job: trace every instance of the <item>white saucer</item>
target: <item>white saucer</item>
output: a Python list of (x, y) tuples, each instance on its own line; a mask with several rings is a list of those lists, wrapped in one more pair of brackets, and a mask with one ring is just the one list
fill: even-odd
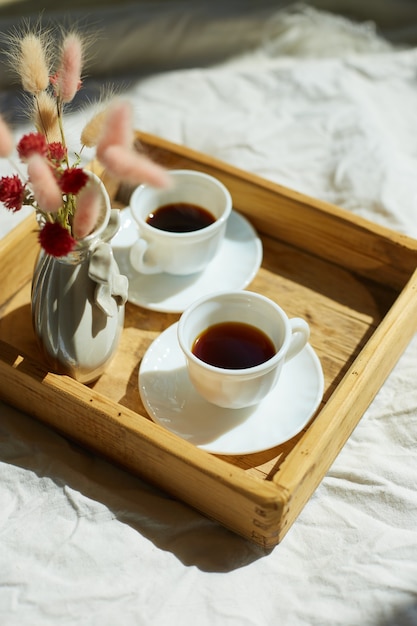
[(164, 273), (149, 275), (140, 274), (133, 269), (129, 260), (129, 249), (138, 236), (138, 230), (129, 208), (125, 208), (120, 212), (121, 226), (118, 232), (111, 241), (112, 248), (121, 273), (129, 278), (129, 291), (128, 300), (132, 303), (151, 310), (169, 313), (181, 313), (195, 300), (221, 287), (225, 289), (236, 290), (245, 288), (255, 276), (262, 262), (262, 244), (256, 232), (248, 221), (241, 215), (233, 210), (228, 221), (225, 237), (215, 258), (203, 272), (186, 276), (175, 276)]
[(185, 360), (177, 340), (177, 322), (163, 332), (149, 347), (142, 360), (139, 373), (139, 390), (142, 401), (151, 419), (182, 438), (209, 452), (224, 455), (249, 454), (269, 449), (288, 440), (300, 432), (313, 416), (322, 399), (324, 387), (324, 380), (320, 361), (309, 343), (296, 357), (286, 363), (276, 386), (264, 400), (256, 406), (237, 410), (220, 408), (207, 402), (195, 391), (188, 377)]

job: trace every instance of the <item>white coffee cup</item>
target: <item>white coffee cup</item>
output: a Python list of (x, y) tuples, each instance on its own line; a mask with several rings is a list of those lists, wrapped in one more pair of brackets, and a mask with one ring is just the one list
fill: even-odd
[[(217, 179), (202, 172), (190, 170), (172, 170), (170, 174), (172, 186), (166, 189), (153, 188), (144, 184), (135, 189), (130, 199), (130, 209), (139, 229), (139, 237), (130, 249), (130, 262), (136, 271), (146, 274), (165, 272), (176, 275), (186, 275), (202, 271), (216, 255), (225, 233), (227, 221), (232, 209), (232, 198), (226, 187)], [(203, 228), (189, 232), (174, 232), (157, 228), (147, 222), (148, 216), (162, 206), (180, 202), (196, 205), (208, 211), (214, 218), (214, 222)]]
[[(191, 382), (200, 395), (213, 404), (226, 408), (238, 409), (259, 403), (274, 387), (286, 362), (300, 352), (309, 340), (310, 328), (306, 321), (301, 318), (289, 319), (283, 309), (270, 299), (257, 293), (242, 290), (234, 292), (218, 292), (201, 298), (188, 307), (181, 316), (178, 326), (178, 338), (179, 344), (186, 358), (188, 372)], [(271, 358), (254, 366), (236, 369), (232, 369), (210, 364), (195, 355), (193, 351), (195, 340), (209, 328), (225, 322), (237, 322), (247, 324), (258, 329), (272, 341), (274, 353)]]

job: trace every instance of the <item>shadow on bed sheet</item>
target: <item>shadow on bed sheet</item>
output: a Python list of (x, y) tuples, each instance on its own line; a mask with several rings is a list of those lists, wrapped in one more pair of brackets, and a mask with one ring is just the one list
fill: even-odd
[[(0, 463), (22, 468), (29, 473), (34, 473), (42, 481), (41, 494), (45, 496), (45, 489), (51, 491), (51, 508), (56, 515), (58, 500), (62, 510), (78, 508), (73, 502), (80, 501), (82, 512), (84, 498), (95, 503), (87, 503), (90, 517), (96, 515), (98, 524), (115, 519), (122, 524), (127, 524), (160, 549), (171, 552), (186, 566), (195, 566), (203, 571), (226, 572), (242, 567), (267, 555), (266, 551), (229, 531), (196, 511), (121, 469), (68, 441), (47, 427), (33, 419), (22, 414), (0, 402)], [(31, 498), (32, 505), (36, 507), (36, 493)], [(43, 509), (48, 507), (43, 496), (41, 505)]]
[(387, 619), (382, 622), (378, 622), (378, 626), (416, 626), (417, 622), (417, 598), (414, 603), (409, 605), (400, 606), (393, 610), (392, 615)]

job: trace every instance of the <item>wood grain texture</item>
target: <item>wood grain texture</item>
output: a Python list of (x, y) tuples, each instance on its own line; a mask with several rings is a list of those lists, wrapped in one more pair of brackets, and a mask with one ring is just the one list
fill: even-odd
[[(221, 456), (209, 455), (150, 421), (141, 403), (138, 388), (138, 372), (142, 357), (153, 340), (180, 316), (153, 312), (128, 304), (123, 335), (117, 354), (103, 376), (89, 387), (47, 371), (40, 356), (30, 322), (30, 281), (37, 250), (35, 223), (30, 218), (0, 243), (0, 314), (0, 397), (27, 412), (72, 439), (155, 484), (238, 533), (269, 549), (281, 541), (346, 441), (417, 328), (416, 276), (417, 254), (416, 242), (339, 210), (230, 167), (214, 159), (158, 139), (141, 135), (142, 148), (164, 165), (196, 168), (218, 176), (230, 187), (236, 209), (244, 213), (257, 228), (263, 241), (264, 256), (262, 266), (249, 288), (265, 294), (283, 306), (289, 315), (307, 318), (311, 328), (311, 342), (322, 363), (325, 380), (324, 398), (316, 415), (300, 434), (280, 446), (252, 455)], [(116, 205), (123, 206), (131, 191), (107, 178), (107, 184)]]
[[(396, 289), (401, 288), (416, 266), (417, 241), (347, 212), (331, 204), (312, 198), (226, 164), (211, 157), (144, 133), (137, 133), (137, 143), (143, 151), (162, 164), (170, 168), (180, 168), (201, 169), (219, 178), (229, 189), (232, 195), (235, 208), (248, 216), (259, 233), (272, 234), (277, 238), (371, 279)], [(129, 190), (125, 190), (125, 200)]]

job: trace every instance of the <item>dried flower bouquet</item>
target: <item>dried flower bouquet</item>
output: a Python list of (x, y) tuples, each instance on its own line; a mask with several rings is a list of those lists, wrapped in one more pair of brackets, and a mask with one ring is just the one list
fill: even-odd
[[(133, 149), (134, 137), (131, 106), (126, 102), (116, 100), (98, 113), (87, 123), (81, 134), (81, 150), (71, 161), (68, 154), (63, 121), (64, 107), (73, 100), (82, 83), (82, 72), (85, 47), (83, 38), (76, 32), (64, 33), (59, 40), (47, 31), (28, 32), (11, 37), (10, 61), (18, 73), (22, 86), (28, 97), (29, 111), (36, 131), (24, 135), (16, 145), (17, 155), (26, 168), (24, 175), (16, 166), (17, 175), (0, 177), (0, 200), (9, 211), (17, 212), (25, 205), (32, 206), (43, 219), (44, 225), (39, 234), (40, 244), (48, 254), (58, 257), (66, 255), (75, 248), (77, 242), (93, 230), (98, 218), (100, 203), (100, 188), (80, 165), (83, 147), (95, 147), (97, 159), (115, 178), (134, 184), (146, 183), (156, 186), (166, 186), (169, 182), (167, 171)], [(12, 131), (0, 115), (0, 157), (11, 159), (15, 147)]]

